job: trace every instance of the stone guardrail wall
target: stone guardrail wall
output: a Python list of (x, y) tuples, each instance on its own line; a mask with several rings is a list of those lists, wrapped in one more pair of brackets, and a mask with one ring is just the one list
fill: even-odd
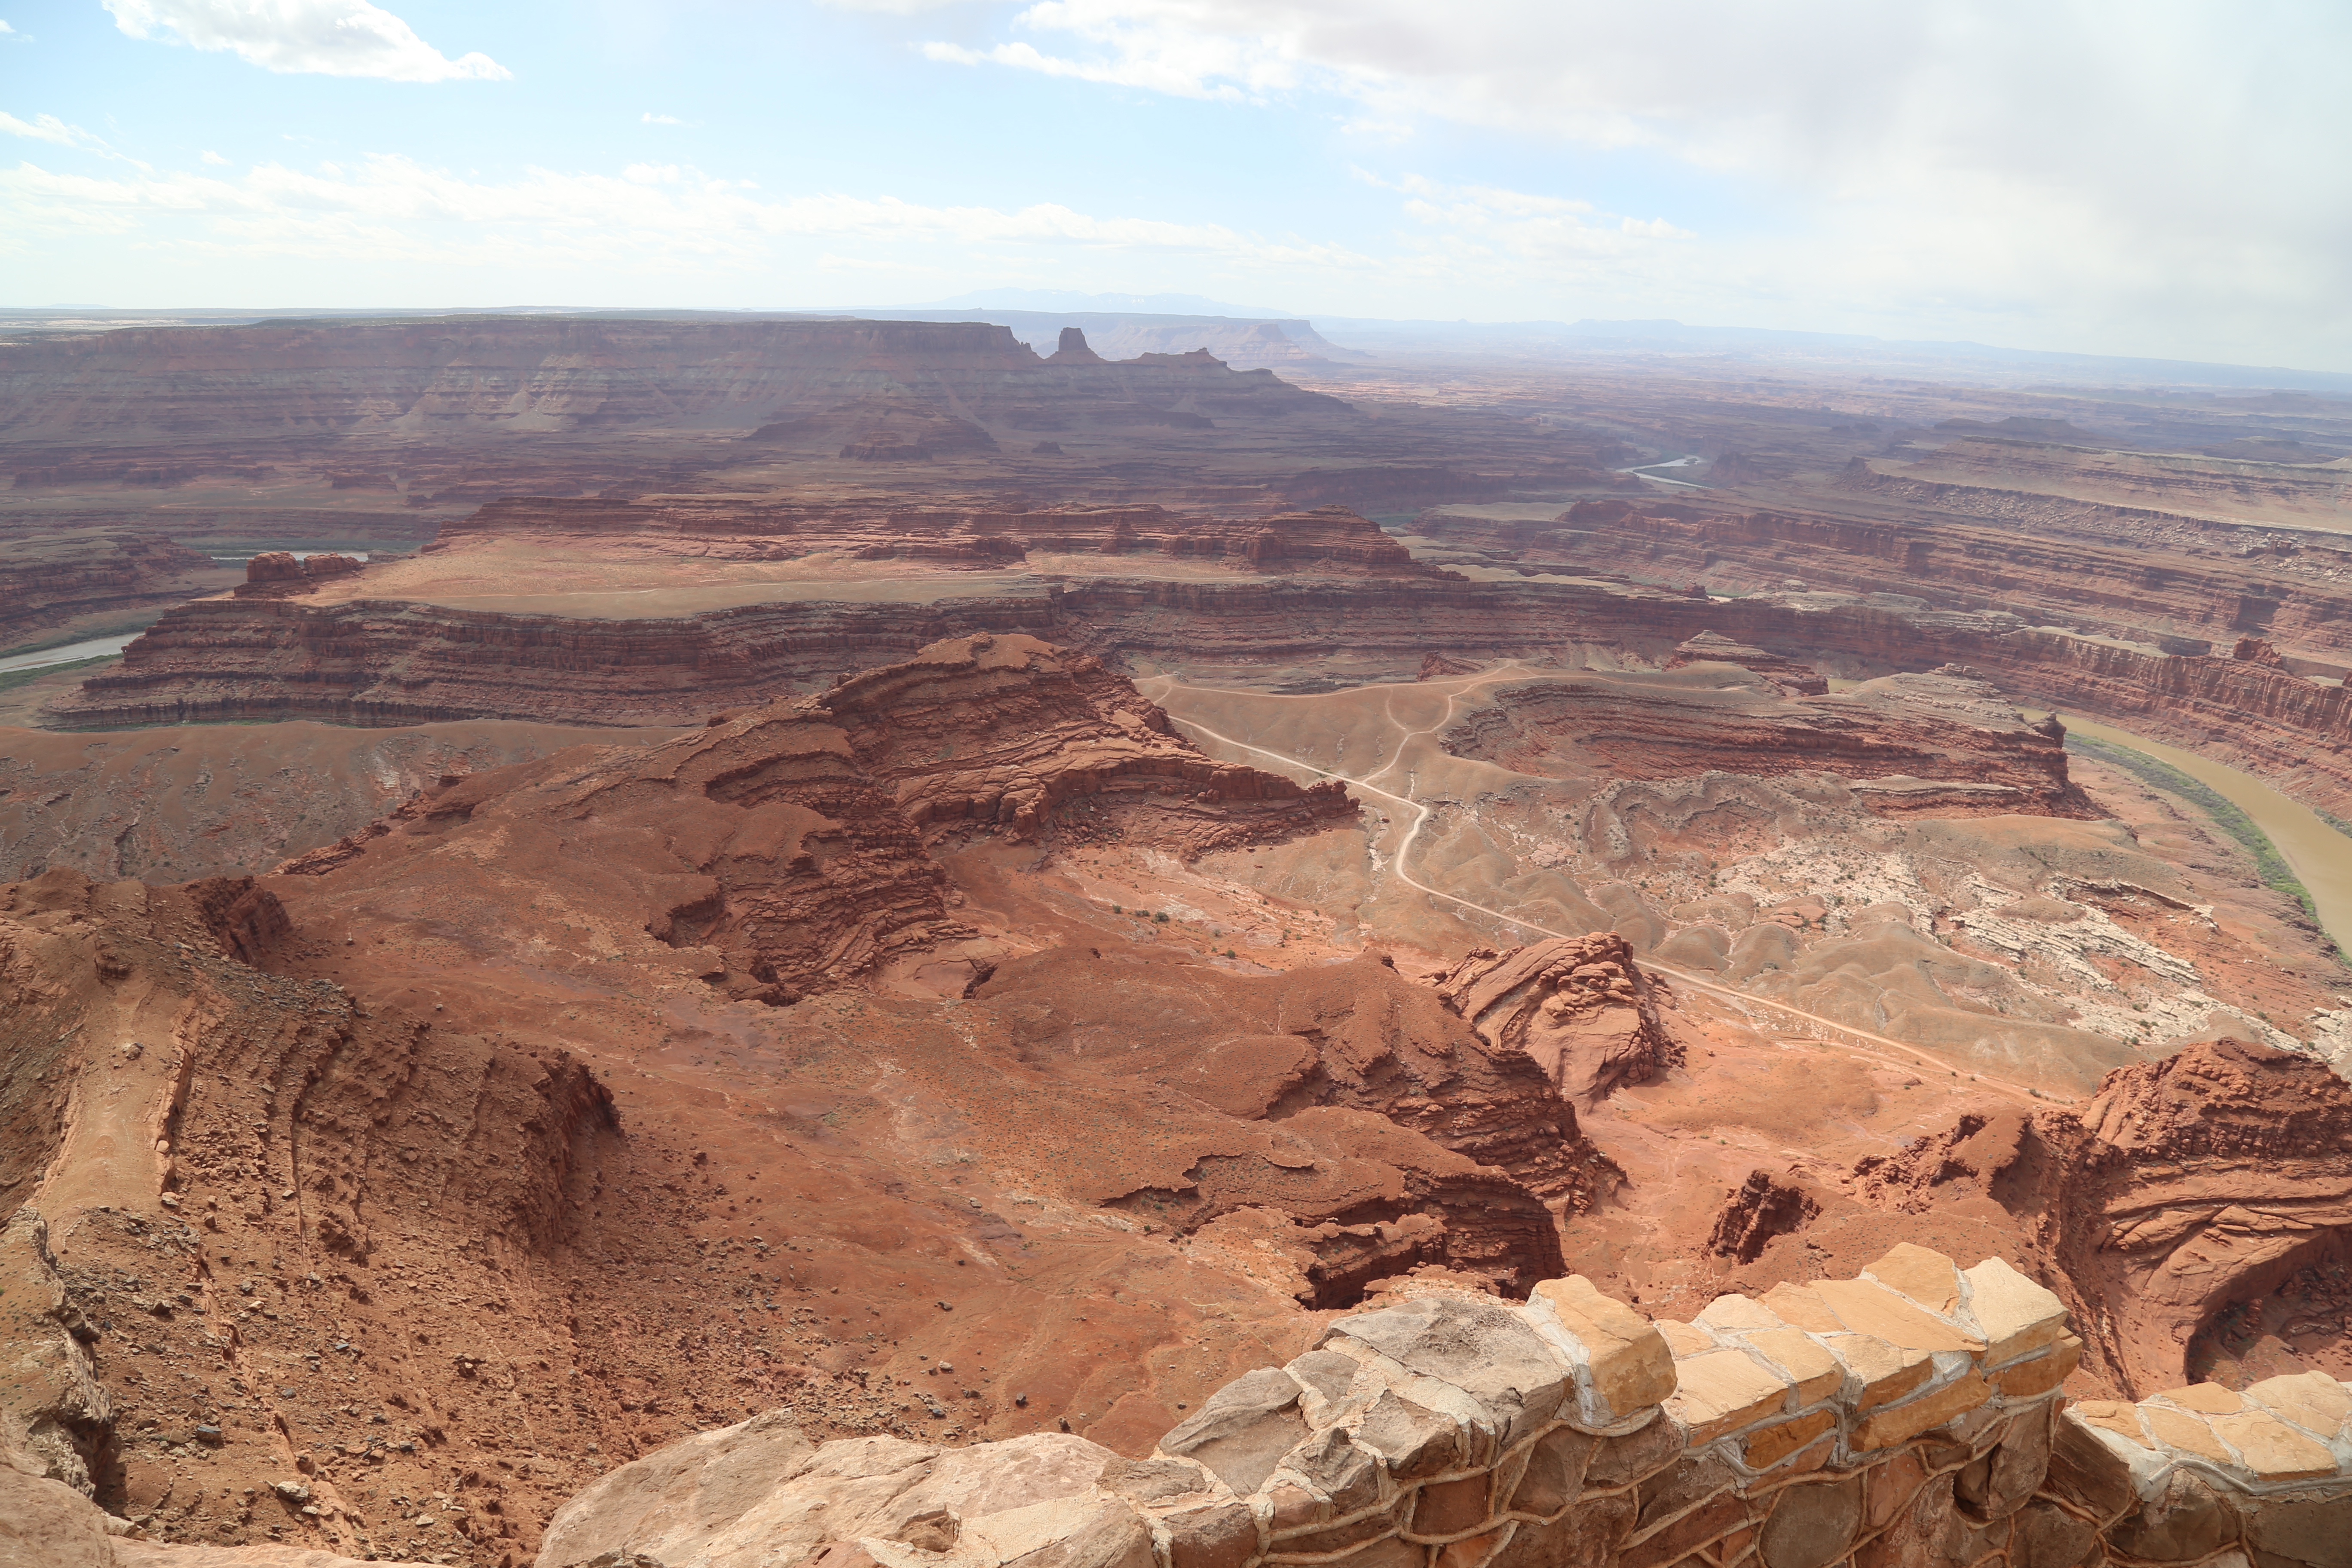
[[(1525, 1304), (1440, 1290), (1333, 1321), (1311, 1352), (1227, 1384), (1141, 1461), (1118, 1459), (1079, 1437), (1045, 1434), (952, 1450), (874, 1437), (809, 1447), (793, 1428), (770, 1426), (759, 1460), (725, 1456), (770, 1417), (687, 1441), (597, 1481), (551, 1523), (539, 1568), (589, 1563), (741, 1568), (818, 1560), (824, 1568), (2038, 1568), (2142, 1564), (2338, 1568), (2352, 1563), (2352, 1390), (2319, 1373), (2272, 1379), (2238, 1394), (2206, 1384), (2130, 1403), (2066, 1404), (2059, 1389), (2081, 1352), (2058, 1299), (1996, 1258), (1962, 1271), (1942, 1255), (1906, 1244), (1853, 1279), (1778, 1286), (1761, 1298), (1719, 1297), (1691, 1322), (1653, 1321), (1577, 1277), (1544, 1282)], [(687, 1497), (731, 1499), (721, 1518)]]

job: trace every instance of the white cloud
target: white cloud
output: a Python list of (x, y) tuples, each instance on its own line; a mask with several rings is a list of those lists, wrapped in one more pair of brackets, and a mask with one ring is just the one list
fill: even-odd
[(0, 111), (0, 132), (46, 142), (131, 164), (145, 172), (152, 172), (152, 166), (116, 151), (107, 142), (80, 127), (68, 123), (53, 114), (39, 114), (30, 122), (5, 111)]
[(364, 0), (102, 0), (121, 32), (142, 40), (163, 33), (200, 50), (231, 50), (241, 58), (272, 71), (428, 82), (464, 79), (505, 79), (512, 73), (482, 53), (468, 53), (452, 60), (421, 39), (405, 21)]
[(227, 166), (231, 161), (214, 151), (206, 150), (200, 154), (201, 162), (209, 166)]
[(0, 132), (35, 139), (68, 146), (83, 145), (93, 139), (87, 133), (50, 114), (40, 114), (32, 121), (26, 121), (5, 111), (0, 111)]
[(2236, 357), (2311, 341), (2315, 327), (2352, 352), (2352, 205), (2320, 195), (2341, 187), (2341, 149), (2352, 143), (2352, 94), (2342, 90), (2352, 12), (2322, 0), (2285, 0), (2252, 26), (2242, 11), (2184, 0), (1800, 0), (1761, 6), (1749, 0), (1042, 0), (953, 44), (925, 45), (928, 58), (1202, 98), (1339, 100), (1381, 126), (1450, 122), (1540, 145), (1634, 151), (1685, 166), (1684, 196), (1756, 214), (1714, 259), (1712, 303), (1836, 315), (1874, 310), (1890, 330), (1922, 321), (2091, 342)]
[(645, 111), (641, 117), (642, 123), (673, 126), (680, 126), (686, 123), (681, 119), (665, 114), (657, 114), (651, 111)]
[(59, 173), (27, 163), (0, 173), (0, 231), (36, 236), (108, 234), (200, 255), (343, 261), (359, 253), (382, 260), (468, 267), (525, 265), (572, 271), (604, 267), (656, 274), (682, 266), (765, 270), (809, 242), (950, 268), (1083, 253), (1249, 268), (1373, 269), (1376, 260), (1338, 247), (1249, 236), (1223, 226), (1089, 215), (1050, 203), (1015, 209), (925, 205), (887, 197), (817, 195), (765, 202), (747, 194), (743, 184), (678, 164), (633, 163), (615, 175), (533, 170), (519, 180), (488, 184), (387, 154), (348, 165), (257, 165), (235, 180), (187, 172), (118, 180)]

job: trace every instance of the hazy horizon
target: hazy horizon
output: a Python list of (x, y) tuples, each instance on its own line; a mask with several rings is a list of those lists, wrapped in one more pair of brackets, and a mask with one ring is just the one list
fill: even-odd
[(2352, 205), (2330, 196), (2352, 111), (2338, 86), (2352, 58), (2352, 16), (2312, 4), (2232, 14), (2188, 5), (1814, 4), (1767, 12), (1722, 4), (1415, 6), (1398, 0), (1051, 0), (1026, 6), (924, 0), (475, 9), (438, 0), (64, 0), (0, 6), (0, 124), (17, 156), (0, 174), (8, 305), (27, 308), (478, 308), (517, 299), (563, 299), (581, 308), (792, 310), (856, 296), (917, 309), (1025, 292), (1277, 302), (1284, 316), (1445, 321), (1657, 321), (2329, 372), (2352, 368)]

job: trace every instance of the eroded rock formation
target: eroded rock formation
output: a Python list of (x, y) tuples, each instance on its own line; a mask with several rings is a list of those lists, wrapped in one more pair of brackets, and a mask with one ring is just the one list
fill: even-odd
[(633, 500), (534, 499), (495, 501), (444, 529), (428, 552), (443, 554), (505, 543), (561, 545), (628, 557), (771, 561), (835, 552), (857, 560), (934, 560), (989, 567), (1021, 563), (1036, 554), (1163, 556), (1212, 562), (1251, 572), (1441, 579), (1439, 569), (1415, 563), (1407, 548), (1343, 505), (1239, 517), (1189, 515), (1155, 505), (1056, 506), (1021, 510), (856, 503), (759, 502), (674, 496)]
[(1030, 637), (982, 635), (935, 645), (909, 662), (864, 672), (821, 697), (718, 717), (701, 732), (653, 749), (585, 749), (442, 784), (365, 832), (289, 862), (285, 872), (367, 883), (431, 876), (474, 839), (498, 844), (513, 871), (532, 864), (524, 841), (544, 841), (546, 875), (596, 881), (617, 906), (637, 908), (642, 927), (736, 994), (779, 1001), (978, 936), (950, 913), (945, 873), (924, 846), (959, 828), (1032, 840), (1066, 806), (1083, 810), (1066, 830), (1089, 838), (1139, 833), (1185, 856), (1308, 829), (1355, 812), (1339, 784), (1304, 786), (1253, 769), (1214, 763), (1171, 731), (1164, 715), (1089, 656), (1065, 654)]
[(1839, 695), (1790, 698), (1787, 682), (1770, 674), (1732, 685), (1633, 683), (1601, 676), (1507, 687), (1446, 732), (1444, 743), (1456, 755), (1490, 759), (1528, 773), (1647, 780), (1697, 777), (1712, 771), (1753, 776), (1811, 773), (1843, 777), (1872, 809), (1886, 815), (2001, 813), (2081, 817), (2101, 815), (2069, 777), (2063, 728), (2053, 721), (2029, 722), (1974, 670), (1885, 677)]
[(79, 627), (110, 630), (127, 618), (132, 624), (191, 595), (226, 585), (233, 575), (208, 557), (168, 540), (126, 531), (71, 533), (37, 532), (0, 541), (0, 647), (52, 638)]
[(292, 552), (280, 551), (257, 553), (247, 562), (246, 581), (234, 589), (235, 597), (289, 597), (306, 593), (320, 583), (361, 573), (367, 563), (352, 556), (333, 552), (316, 552), (299, 557)]
[(483, 426), (529, 431), (610, 430), (649, 425), (753, 428), (801, 409), (836, 406), (845, 392), (916, 394), (991, 408), (1046, 408), (1090, 399), (1097, 385), (1166, 405), (1183, 396), (1238, 399), (1290, 409), (1332, 403), (1277, 381), (1270, 371), (1234, 373), (1212, 358), (1174, 367), (1155, 363), (1183, 356), (1145, 355), (1139, 361), (1047, 365), (1005, 327), (973, 321), (792, 320), (722, 323), (478, 317), (388, 323), (321, 322), (242, 328), (134, 330), (20, 341), (0, 351), (0, 427), (16, 441), (87, 441), (168, 429), (179, 436)]
[[(2116, 1069), (2081, 1109), (1973, 1114), (1896, 1157), (1864, 1162), (1863, 1189), (1882, 1205), (1916, 1214), (1981, 1194), (2017, 1220), (2073, 1302), (2092, 1357), (2124, 1391), (2146, 1394), (2206, 1371), (2190, 1364), (2198, 1339), (2234, 1305), (2262, 1298), (2310, 1261), (2329, 1259), (2352, 1215), (2346, 1196), (2352, 1172), (2352, 1087), (2316, 1059), (2229, 1039), (2189, 1046), (2164, 1060)], [(2352, 1349), (2339, 1327), (2303, 1347), (2319, 1365), (2338, 1365)]]
[(1674, 1066), (1680, 1053), (1659, 1016), (1657, 984), (1642, 972), (1626, 940), (1612, 932), (1596, 932), (1581, 938), (1561, 938), (1502, 952), (1490, 949), (1475, 949), (1437, 982), (1438, 996), (1495, 1048), (1523, 1052), (1538, 1065), (1563, 1096), (1590, 1107), (1622, 1085), (1645, 1082)]
[(1810, 667), (1776, 653), (1735, 641), (1712, 631), (1703, 631), (1679, 644), (1664, 665), (1669, 669), (1697, 663), (1730, 663), (1764, 676), (1793, 695), (1820, 696), (1828, 694), (1827, 680)]
[[(289, 938), (275, 900), (243, 881), (167, 889), (98, 883), (62, 870), (0, 889), (1, 1205), (12, 1215), (0, 1237), (8, 1366), (0, 1382), (0, 1443), (118, 1513), (184, 1515), (196, 1536), (241, 1541), (277, 1531), (354, 1552), (368, 1531), (361, 1488), (446, 1491), (445, 1458), (479, 1452), (473, 1426), (510, 1357), (544, 1356), (571, 1338), (561, 1319), (528, 1313), (488, 1349), (476, 1302), (567, 1289), (562, 1256), (582, 1237), (586, 1198), (624, 1143), (608, 1095), (576, 1059), (362, 1010), (331, 986), (269, 975), (240, 959)], [(513, 1519), (492, 1508), (476, 1526), (485, 1542), (513, 1538)], [(537, 1412), (541, 1432), (572, 1431), (583, 1418), (570, 1408)], [(511, 1476), (479, 1493), (530, 1512)], [(345, 1416), (354, 1397), (394, 1417), (372, 1424)]]

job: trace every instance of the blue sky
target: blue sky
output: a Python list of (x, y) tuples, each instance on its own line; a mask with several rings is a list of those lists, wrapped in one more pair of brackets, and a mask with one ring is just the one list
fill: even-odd
[(1574, 0), (1050, 0), (1023, 6), (950, 0), (457, 5), (423, 0), (0, 0), (0, 303), (174, 307), (570, 305), (781, 308), (911, 303), (993, 288), (1191, 293), (1308, 313), (1501, 320), (1646, 317), (2352, 370), (2351, 12), (2342, 5), (1662, 0), (1633, 7)]

